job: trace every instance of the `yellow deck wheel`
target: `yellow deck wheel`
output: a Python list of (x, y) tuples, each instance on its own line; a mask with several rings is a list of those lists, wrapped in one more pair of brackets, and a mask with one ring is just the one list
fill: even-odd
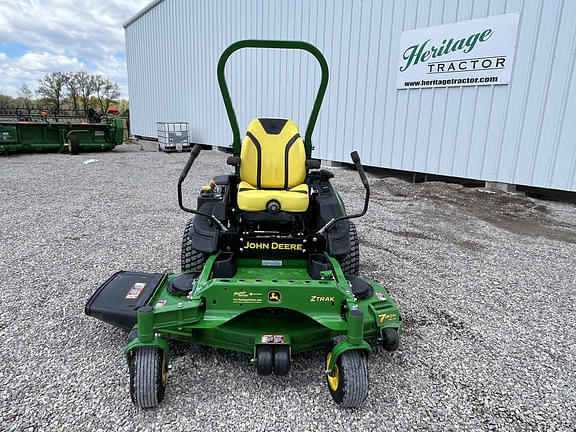
[[(335, 392), (338, 389), (339, 385), (339, 370), (337, 365), (334, 365), (332, 372), (327, 375), (328, 384), (330, 389)], [(326, 368), (327, 366), (327, 369), (331, 359), (332, 353), (328, 353), (327, 355), (326, 364)]]

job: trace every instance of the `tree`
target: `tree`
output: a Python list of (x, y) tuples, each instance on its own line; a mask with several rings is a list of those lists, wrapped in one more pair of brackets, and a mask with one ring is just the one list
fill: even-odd
[(33, 95), (33, 93), (31, 89), (25, 84), (23, 84), (21, 88), (19, 90), (19, 96), (22, 100), (26, 109), (30, 109), (32, 101)]
[(12, 104), (14, 100), (11, 96), (2, 94), (0, 94), (0, 108), (5, 108)]
[(73, 110), (78, 113), (78, 102), (79, 88), (79, 84), (77, 80), (77, 74), (71, 73), (66, 74), (66, 86), (68, 91), (68, 95), (72, 102)]
[(36, 92), (37, 94), (46, 98), (53, 107), (56, 116), (58, 115), (60, 110), (61, 104), (63, 97), (64, 88), (66, 84), (67, 78), (66, 74), (59, 72), (53, 72), (40, 79), (38, 88)]
[(77, 84), (78, 88), (78, 94), (82, 103), (83, 111), (87, 111), (89, 108), (90, 97), (92, 96), (94, 89), (93, 90), (92, 76), (83, 70), (74, 74), (74, 78)]
[(126, 99), (120, 99), (117, 105), (117, 107), (119, 111), (122, 115), (125, 115), (126, 111), (129, 110), (129, 101)]
[(106, 79), (100, 75), (96, 75), (92, 77), (92, 84), (95, 95), (98, 100), (100, 107), (102, 113), (106, 112), (112, 102), (117, 101), (120, 95), (120, 91), (119, 87), (117, 83), (113, 83)]
[(100, 75), (95, 75), (91, 77), (92, 87), (95, 95), (98, 101), (100, 106), (101, 112), (104, 112), (104, 107), (103, 102), (104, 94), (103, 96), (106, 80)]
[(110, 106), (111, 103), (117, 102), (120, 96), (120, 89), (117, 83), (113, 83), (107, 80), (107, 84), (105, 85), (104, 92), (104, 96), (105, 108), (104, 112), (106, 112)]

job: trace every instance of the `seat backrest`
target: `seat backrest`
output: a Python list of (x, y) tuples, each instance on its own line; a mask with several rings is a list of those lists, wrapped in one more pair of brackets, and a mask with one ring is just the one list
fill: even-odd
[(303, 183), (306, 176), (306, 157), (304, 144), (297, 127), (293, 121), (284, 119), (261, 118), (263, 119), (255, 119), (249, 124), (246, 135), (242, 143), (240, 157), (240, 178), (258, 189), (288, 189)]

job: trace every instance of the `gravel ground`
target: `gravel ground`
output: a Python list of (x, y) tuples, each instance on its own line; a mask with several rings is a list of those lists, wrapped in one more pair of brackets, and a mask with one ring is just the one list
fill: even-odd
[[(180, 238), (188, 216), (177, 208), (176, 181), (187, 154), (158, 154), (153, 143), (123, 144), (111, 152), (78, 155), (36, 154), (0, 157), (0, 286), (3, 294), (0, 304), (0, 431), (251, 430), (333, 431), (338, 430), (574, 430), (576, 426), (576, 299), (574, 261), (576, 250), (576, 207), (571, 204), (541, 201), (437, 182), (416, 184), (370, 175), (373, 197), (369, 215), (357, 222), (361, 243), (361, 274), (379, 281), (392, 293), (405, 317), (405, 330), (399, 350), (391, 356), (377, 346), (369, 364), (371, 388), (363, 409), (341, 410), (330, 399), (323, 374), (323, 355), (319, 352), (296, 355), (288, 377), (257, 377), (247, 355), (183, 344), (172, 346), (173, 361), (165, 401), (154, 411), (140, 411), (130, 403), (128, 371), (123, 356), (126, 333), (83, 314), (84, 304), (100, 283), (119, 270), (172, 272), (179, 269)], [(203, 151), (187, 184), (189, 199), (212, 174), (227, 172), (224, 153)], [(331, 168), (336, 174), (335, 182), (350, 209), (359, 208), (363, 199), (355, 172), (347, 168)], [(82, 164), (93, 157), (99, 162)]]

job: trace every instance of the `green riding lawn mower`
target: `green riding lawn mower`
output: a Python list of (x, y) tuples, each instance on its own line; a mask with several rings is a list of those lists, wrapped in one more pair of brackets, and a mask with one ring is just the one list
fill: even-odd
[[(178, 181), (178, 198), (181, 209), (195, 215), (186, 226), (182, 242), (181, 273), (172, 274), (117, 272), (95, 292), (86, 305), (86, 314), (130, 330), (125, 354), (130, 373), (130, 394), (135, 405), (150, 409), (161, 402), (165, 391), (170, 339), (247, 353), (252, 357), (258, 375), (288, 375), (294, 354), (317, 349), (326, 349), (325, 363), (321, 367), (325, 372), (329, 391), (335, 402), (344, 407), (358, 407), (368, 395), (367, 359), (373, 350), (366, 339), (378, 338), (388, 352), (397, 349), (402, 325), (400, 312), (384, 288), (374, 282), (359, 276), (359, 244), (355, 225), (349, 220), (366, 214), (370, 194), (369, 185), (357, 152), (350, 154), (365, 190), (364, 208), (359, 214), (347, 215), (343, 203), (330, 181), (334, 174), (320, 168), (320, 161), (312, 158), (311, 137), (328, 82), (328, 66), (320, 50), (305, 42), (245, 40), (233, 44), (224, 51), (218, 63), (218, 80), (233, 133), (233, 154), (227, 160), (234, 168), (234, 173), (216, 176), (199, 193), (196, 211), (183, 205), (182, 184), (201, 150), (199, 146), (194, 147)], [(276, 118), (253, 119), (242, 141), (224, 75), (225, 64), (231, 54), (243, 48), (299, 49), (311, 53), (321, 63), (322, 79), (303, 139), (293, 121)]]

